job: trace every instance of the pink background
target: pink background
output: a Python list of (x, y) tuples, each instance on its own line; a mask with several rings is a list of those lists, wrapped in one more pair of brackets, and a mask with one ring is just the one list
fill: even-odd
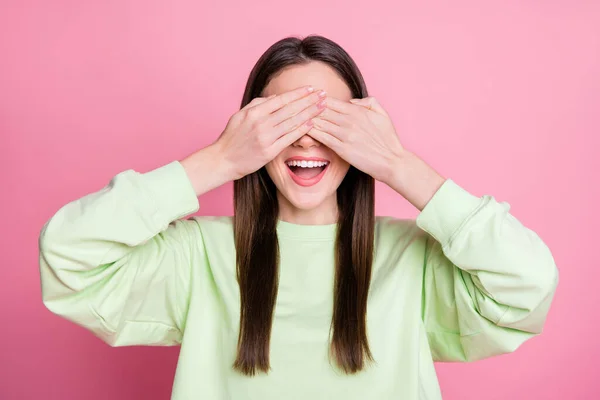
[[(593, 1), (503, 1), (404, 2), (394, 1), (287, 2), (263, 1), (226, 3), (187, 1), (65, 1), (17, 0), (0, 2), (0, 150), (2, 241), (0, 358), (0, 399), (165, 399), (169, 397), (179, 348), (110, 348), (88, 332), (51, 314), (41, 303), (37, 257), (37, 239), (41, 226), (62, 204), (103, 187), (116, 172), (132, 168), (144, 173), (212, 142), (238, 107), (247, 75), (260, 54), (275, 41), (287, 35), (323, 34), (347, 48), (363, 71), (371, 94), (377, 97), (392, 116), (405, 146), (476, 195), (489, 194), (512, 205), (512, 214), (540, 234), (552, 250), (561, 272), (561, 282), (543, 335), (527, 342), (518, 352), (472, 364), (437, 364), (444, 399), (600, 399), (598, 317), (600, 262), (596, 232), (600, 224), (598, 187), (600, 108), (600, 4)], [(415, 218), (416, 210), (389, 188), (378, 185), (377, 213)], [(232, 184), (228, 184), (202, 197), (202, 213), (219, 215), (232, 213)]]

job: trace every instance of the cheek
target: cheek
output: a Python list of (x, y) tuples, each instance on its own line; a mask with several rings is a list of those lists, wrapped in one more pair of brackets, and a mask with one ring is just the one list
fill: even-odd
[(273, 160), (264, 166), (269, 176), (273, 182), (277, 184), (281, 182), (284, 176), (283, 175), (286, 171), (281, 168), (286, 166), (283, 163), (277, 160)]
[(351, 165), (344, 160), (340, 158), (338, 158), (335, 163), (336, 167), (335, 175), (340, 184), (341, 182), (347, 173)]
[(272, 161), (265, 165), (265, 168), (269, 176), (272, 180), (274, 180), (276, 179), (276, 175), (275, 166), (273, 163), (273, 161)]

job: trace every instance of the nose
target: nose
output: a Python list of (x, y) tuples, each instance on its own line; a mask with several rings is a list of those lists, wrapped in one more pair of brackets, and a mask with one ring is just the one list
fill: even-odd
[(320, 146), (320, 143), (308, 135), (304, 135), (299, 139), (295, 142), (294, 141), (293, 146), (299, 148), (308, 149), (312, 147), (316, 147)]

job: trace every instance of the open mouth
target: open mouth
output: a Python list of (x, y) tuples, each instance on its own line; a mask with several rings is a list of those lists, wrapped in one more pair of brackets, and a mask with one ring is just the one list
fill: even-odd
[(294, 182), (302, 186), (312, 186), (319, 182), (325, 173), (330, 164), (328, 160), (317, 158), (292, 158), (285, 161), (291, 176)]

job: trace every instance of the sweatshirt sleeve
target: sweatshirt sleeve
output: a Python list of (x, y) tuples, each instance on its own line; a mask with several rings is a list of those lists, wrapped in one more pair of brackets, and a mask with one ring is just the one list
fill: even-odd
[(509, 212), (511, 206), (505, 202), (498, 202), (491, 196), (476, 197), (448, 178), (418, 216), (416, 222), (421, 229), (427, 232), (423, 282), (422, 315), (434, 361), (473, 361), (513, 351), (529, 338), (541, 333), (558, 281), (558, 272), (551, 252), (537, 234), (524, 226)]
[(198, 199), (184, 169), (177, 160), (146, 173), (139, 173), (133, 170), (124, 171), (114, 176), (104, 188), (64, 205), (43, 226), (39, 239), (39, 257), (43, 303), (51, 311), (89, 330), (111, 346), (142, 345), (172, 345), (180, 343), (184, 327), (190, 288), (190, 277), (193, 248), (201, 248), (201, 237), (193, 219), (178, 219), (199, 210)]

